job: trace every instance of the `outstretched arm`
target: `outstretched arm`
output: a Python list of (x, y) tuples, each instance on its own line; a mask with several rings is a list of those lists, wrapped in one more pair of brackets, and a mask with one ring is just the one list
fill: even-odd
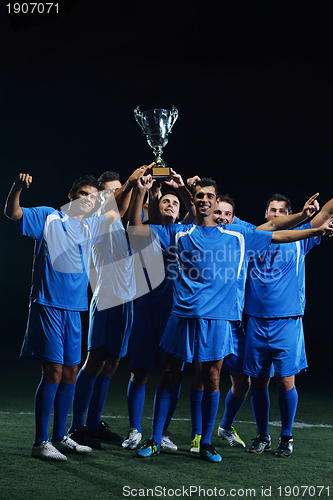
[(323, 222), (329, 219), (333, 216), (333, 198), (327, 202), (323, 207), (321, 211), (311, 220), (311, 227), (315, 228), (320, 226), (324, 223)]
[[(316, 198), (318, 197), (319, 193), (314, 194), (305, 204), (302, 211), (298, 213), (274, 218), (272, 220), (265, 223), (257, 227), (258, 230), (271, 231), (276, 231), (284, 229), (289, 229), (298, 225), (314, 215), (315, 213), (319, 211), (319, 204)], [(323, 219), (322, 223), (325, 221)]]
[(16, 177), (7, 198), (5, 205), (4, 212), (7, 217), (13, 220), (19, 220), (23, 217), (23, 212), (20, 203), (20, 196), (23, 189), (28, 189), (32, 182), (32, 176), (24, 173), (19, 173)]
[(293, 242), (309, 238), (314, 237), (322, 236), (326, 234), (333, 234), (333, 221), (329, 219), (323, 224), (317, 228), (304, 229), (298, 230), (286, 230), (274, 231), (272, 237), (272, 243), (286, 243)]

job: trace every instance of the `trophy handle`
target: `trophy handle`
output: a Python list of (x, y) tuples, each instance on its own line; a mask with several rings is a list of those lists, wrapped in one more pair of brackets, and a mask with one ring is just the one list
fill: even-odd
[(139, 106), (137, 106), (137, 107), (134, 111), (134, 116), (137, 122), (140, 126), (144, 132), (144, 128), (142, 122), (143, 113), (141, 111)]
[(178, 117), (178, 110), (173, 104), (171, 112), (171, 116), (172, 120), (170, 125), (170, 129), (172, 128)]

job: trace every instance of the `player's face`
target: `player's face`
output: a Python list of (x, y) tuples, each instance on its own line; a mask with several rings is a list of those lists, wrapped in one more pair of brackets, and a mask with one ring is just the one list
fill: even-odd
[(102, 192), (100, 192), (101, 200), (102, 202), (107, 201), (108, 198), (116, 191), (122, 186), (120, 181), (118, 180), (114, 180), (112, 181), (104, 182), (101, 186)]
[(267, 210), (266, 211), (265, 216), (267, 220), (267, 221), (271, 221), (273, 219), (277, 217), (284, 216), (289, 214), (287, 207), (287, 205), (285, 201), (278, 201), (275, 200), (271, 201)]
[(95, 187), (87, 185), (83, 185), (78, 188), (75, 192), (70, 191), (69, 198), (74, 202), (75, 200), (75, 212), (83, 214), (89, 213), (95, 206), (98, 191)]
[(171, 218), (173, 223), (176, 221), (179, 215), (180, 207), (180, 203), (178, 199), (175, 195), (169, 194), (162, 196), (159, 202), (159, 207), (160, 215), (163, 217)]
[(204, 217), (208, 216), (212, 214), (216, 207), (216, 194), (214, 186), (207, 186), (203, 187), (201, 186), (197, 186), (192, 200), (195, 206), (197, 213)]
[(214, 222), (224, 224), (232, 224), (234, 219), (233, 209), (232, 205), (226, 202), (217, 202), (213, 214)]

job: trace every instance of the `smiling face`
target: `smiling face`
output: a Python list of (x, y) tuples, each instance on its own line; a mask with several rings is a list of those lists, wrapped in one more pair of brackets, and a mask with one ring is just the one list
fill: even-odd
[(192, 202), (196, 209), (196, 213), (200, 216), (205, 218), (213, 214), (216, 207), (216, 200), (217, 202), (216, 192), (214, 186), (196, 186), (194, 194), (192, 198)]
[(180, 208), (180, 203), (178, 197), (172, 194), (166, 194), (160, 198), (159, 203), (159, 208), (160, 214), (165, 224), (166, 223), (171, 222), (175, 222), (179, 216)]
[(71, 189), (68, 196), (71, 201), (71, 211), (75, 215), (79, 216), (82, 215), (82, 217), (86, 215), (94, 209), (97, 198), (97, 194), (98, 192), (97, 188), (89, 185), (81, 185), (74, 193)]
[(234, 219), (234, 214), (232, 205), (226, 202), (222, 201), (216, 203), (216, 206), (213, 213), (214, 221), (218, 224), (232, 224)]
[(265, 214), (265, 218), (266, 218), (268, 222), (277, 217), (288, 215), (290, 213), (287, 207), (287, 203), (284, 201), (280, 201), (274, 200), (270, 202)]

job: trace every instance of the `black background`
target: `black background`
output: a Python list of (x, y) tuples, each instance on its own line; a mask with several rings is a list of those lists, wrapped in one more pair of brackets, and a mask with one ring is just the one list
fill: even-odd
[[(281, 192), (292, 199), (294, 211), (300, 210), (308, 197), (319, 190), (321, 205), (331, 198), (332, 90), (332, 38), (330, 2), (292, 1), (288, 2), (234, 1), (128, 1), (82, 0), (78, 2), (60, 2), (63, 14), (46, 22), (44, 18), (7, 16), (6, 2), (0, 0), (0, 124), (1, 198), (3, 202), (16, 174), (21, 171), (34, 175), (31, 189), (22, 196), (22, 206), (48, 205), (56, 207), (65, 204), (72, 181), (86, 172), (99, 176), (106, 169), (119, 171), (123, 182), (135, 168), (153, 160), (152, 152), (133, 116), (133, 109), (139, 105), (141, 109), (178, 107), (179, 116), (163, 155), (167, 163), (186, 178), (195, 174), (212, 176), (217, 180), (222, 193), (228, 192), (235, 200), (238, 216), (255, 224), (263, 222), (266, 199), (275, 192)], [(18, 236), (14, 222), (1, 217), (2, 251), (2, 345), (12, 347), (9, 355), (17, 356), (25, 328), (31, 272), (33, 241)], [(313, 250), (307, 257), (307, 302), (305, 328), (311, 372), (321, 372), (326, 362), (330, 362), (333, 344), (331, 322), (332, 240), (325, 238), (320, 247)]]

